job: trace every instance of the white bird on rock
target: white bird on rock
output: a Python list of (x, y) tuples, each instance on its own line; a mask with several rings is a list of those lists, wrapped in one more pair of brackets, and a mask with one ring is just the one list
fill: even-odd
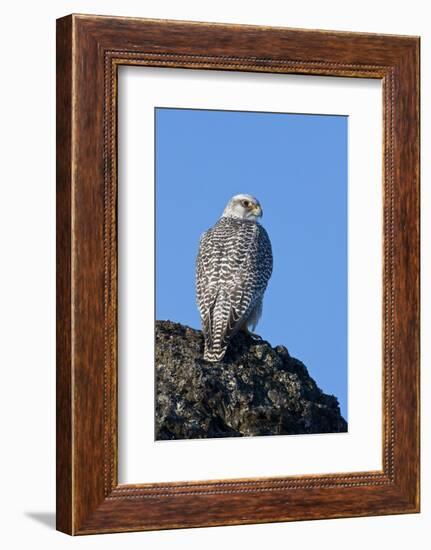
[(201, 236), (196, 265), (196, 282), (197, 302), (200, 313), (205, 341), (204, 360), (217, 362), (222, 360), (232, 337), (240, 330), (249, 331), (254, 329), (261, 315), (263, 296), (273, 269), (272, 247), (267, 232), (258, 221), (262, 214), (262, 209), (258, 200), (251, 195), (241, 194), (233, 197), (228, 203), (221, 217), (216, 224)]

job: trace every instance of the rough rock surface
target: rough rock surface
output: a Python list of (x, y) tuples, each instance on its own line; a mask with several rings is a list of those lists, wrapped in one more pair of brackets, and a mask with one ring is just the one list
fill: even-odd
[(157, 440), (293, 434), (347, 432), (347, 423), (341, 416), (337, 398), (323, 393), (309, 375), (305, 366), (298, 360), (291, 357), (284, 346), (271, 347), (267, 341), (257, 341), (242, 333), (235, 336), (223, 361), (219, 363), (209, 363), (203, 360), (203, 336), (201, 332), (171, 321), (156, 321), (156, 436)]

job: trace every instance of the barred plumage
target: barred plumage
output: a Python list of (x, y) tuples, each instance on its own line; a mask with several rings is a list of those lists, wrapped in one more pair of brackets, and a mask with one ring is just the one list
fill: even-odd
[(201, 236), (196, 268), (196, 282), (197, 300), (202, 322), (202, 327), (205, 339), (205, 347), (204, 358), (209, 361), (219, 361), (223, 359), (231, 338), (240, 330), (256, 324), (261, 312), (263, 295), (272, 272), (273, 263), (271, 245), (267, 232), (257, 221), (262, 212), (258, 201), (249, 195), (239, 195), (232, 198), (218, 222)]

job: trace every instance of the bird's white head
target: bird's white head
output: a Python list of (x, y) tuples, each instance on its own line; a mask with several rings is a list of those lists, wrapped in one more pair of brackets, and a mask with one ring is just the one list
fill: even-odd
[(258, 200), (253, 196), (246, 194), (239, 194), (231, 198), (223, 212), (222, 216), (224, 217), (248, 220), (253, 221), (257, 221), (257, 219), (263, 215), (263, 210)]

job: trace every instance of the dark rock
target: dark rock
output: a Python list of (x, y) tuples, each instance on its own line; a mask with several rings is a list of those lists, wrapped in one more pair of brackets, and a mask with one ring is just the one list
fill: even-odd
[(219, 363), (210, 363), (203, 360), (204, 340), (201, 332), (171, 321), (156, 321), (156, 440), (268, 435), (347, 432), (347, 423), (341, 416), (337, 397), (323, 393), (309, 375), (305, 366), (298, 360), (291, 357), (284, 346), (271, 347), (267, 341), (255, 340), (241, 332), (233, 340), (223, 361)]

